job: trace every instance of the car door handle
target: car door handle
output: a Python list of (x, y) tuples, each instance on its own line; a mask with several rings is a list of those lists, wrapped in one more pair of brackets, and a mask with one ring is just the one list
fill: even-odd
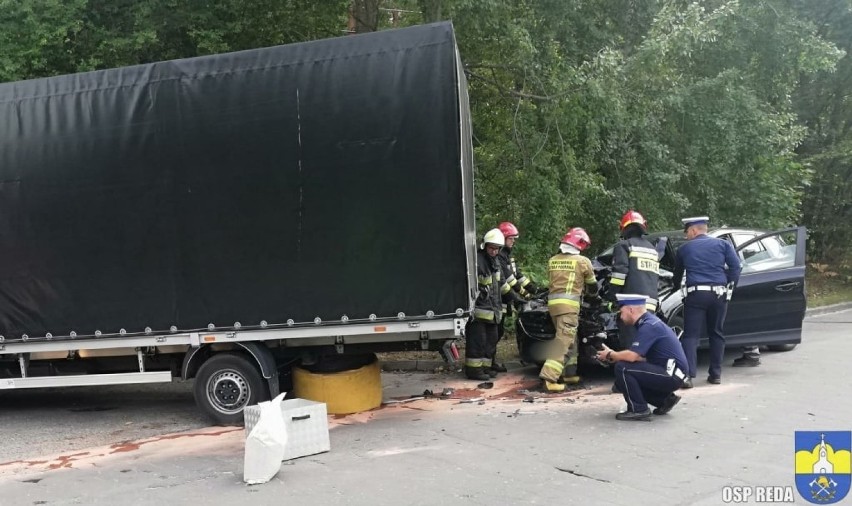
[(777, 285), (776, 285), (775, 289), (776, 291), (785, 292), (790, 291), (796, 288), (801, 285), (801, 282), (795, 281), (797, 282), (790, 282)]

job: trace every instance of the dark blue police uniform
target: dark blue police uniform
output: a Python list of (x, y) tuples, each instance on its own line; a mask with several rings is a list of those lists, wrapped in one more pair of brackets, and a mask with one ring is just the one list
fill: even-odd
[(677, 252), (673, 280), (674, 289), (679, 289), (685, 269), (686, 273), (686, 297), (684, 301), (684, 330), (681, 340), (688, 363), (688, 373), (691, 378), (697, 377), (697, 350), (703, 327), (706, 328), (710, 347), (710, 364), (708, 381), (719, 383), (721, 378), (721, 364), (724, 356), (725, 342), (722, 329), (727, 309), (728, 293), (738, 281), (741, 270), (741, 263), (732, 245), (727, 241), (702, 234), (695, 237), (680, 247)]
[(627, 403), (628, 412), (641, 413), (648, 411), (648, 404), (660, 407), (668, 396), (680, 388), (686, 376), (687, 361), (680, 343), (673, 330), (652, 313), (645, 312), (635, 323), (636, 337), (629, 349), (645, 358), (645, 362), (636, 362), (618, 361), (615, 366), (615, 381)]

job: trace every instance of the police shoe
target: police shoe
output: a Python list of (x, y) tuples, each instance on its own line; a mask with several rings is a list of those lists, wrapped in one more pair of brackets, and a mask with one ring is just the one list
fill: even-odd
[(683, 382), (681, 387), (679, 388), (684, 389), (690, 389), (694, 386), (691, 378), (686, 378)]
[(732, 365), (735, 367), (754, 367), (759, 366), (761, 362), (759, 357), (746, 355), (743, 356), (734, 360)]
[(645, 411), (641, 412), (635, 412), (627, 411), (616, 414), (616, 419), (623, 421), (638, 421), (649, 420), (652, 413), (650, 409), (646, 409)]
[(674, 406), (678, 404), (681, 399), (681, 397), (673, 393), (665, 398), (660, 406), (653, 410), (653, 414), (658, 415), (664, 415), (668, 413)]
[(708, 383), (715, 384), (721, 384), (721, 378), (719, 377), (708, 376), (707, 381)]

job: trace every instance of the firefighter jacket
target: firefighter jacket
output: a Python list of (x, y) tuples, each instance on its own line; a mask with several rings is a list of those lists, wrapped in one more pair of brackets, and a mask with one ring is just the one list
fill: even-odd
[(609, 299), (614, 301), (616, 293), (642, 294), (648, 297), (646, 304), (649, 310), (654, 311), (657, 305), (659, 269), (658, 253), (652, 244), (643, 237), (631, 237), (620, 241), (615, 245), (613, 253), (613, 266), (610, 278), (608, 294)]
[(503, 254), (503, 248), (496, 257), (501, 270), (500, 290), (502, 301), (502, 311), (504, 317), (511, 314), (514, 304), (525, 301), (520, 292), (520, 286), (512, 268), (511, 257)]
[(507, 270), (506, 280), (515, 292), (524, 297), (528, 296), (528, 288), (531, 283), (531, 279), (522, 273), (517, 266), (516, 261), (512, 254), (512, 249), (507, 247), (503, 247), (498, 255), (502, 263), (506, 266)]
[(501, 291), (506, 294), (511, 289), (503, 279), (499, 259), (490, 257), (484, 249), (479, 249), (477, 253), (477, 269), (478, 295), (475, 301), (472, 315), (475, 320), (484, 322), (497, 324), (501, 322), (502, 316), (502, 296)]
[(550, 284), (549, 284), (548, 307), (550, 314), (556, 316), (569, 313), (578, 313), (583, 295), (597, 295), (598, 288), (593, 268), (591, 262), (588, 258), (578, 254), (566, 254), (560, 253), (550, 258), (548, 265)]

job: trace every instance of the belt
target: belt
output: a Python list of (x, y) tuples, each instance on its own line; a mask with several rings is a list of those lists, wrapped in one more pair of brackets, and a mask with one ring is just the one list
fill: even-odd
[(695, 285), (693, 286), (687, 287), (686, 292), (687, 294), (696, 291), (708, 291), (716, 293), (718, 295), (726, 294), (728, 290), (727, 286), (721, 285)]

